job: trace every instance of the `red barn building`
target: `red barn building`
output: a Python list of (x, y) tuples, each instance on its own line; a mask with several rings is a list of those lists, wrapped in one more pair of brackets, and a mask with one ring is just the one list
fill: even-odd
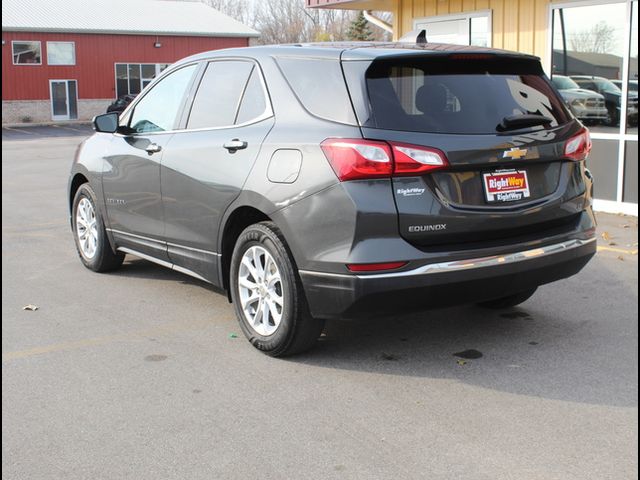
[(115, 99), (126, 94), (137, 94), (166, 66), (186, 56), (207, 50), (247, 46), (250, 38), (260, 35), (256, 31), (202, 3), (185, 1), (151, 0), (3, 0), (2, 17), (2, 123), (48, 122), (66, 120), (87, 120), (100, 113)]

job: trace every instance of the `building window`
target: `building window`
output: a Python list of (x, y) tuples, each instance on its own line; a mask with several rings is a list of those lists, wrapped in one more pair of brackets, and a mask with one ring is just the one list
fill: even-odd
[(75, 56), (75, 42), (47, 42), (47, 63), (50, 65), (75, 65), (76, 61)]
[(600, 210), (621, 211), (637, 215), (638, 185), (637, 181), (638, 103), (637, 85), (638, 77), (637, 0), (622, 0), (599, 3), (588, 1), (552, 5), (552, 42), (550, 55), (552, 80), (574, 115), (590, 128), (594, 148), (586, 163), (596, 179), (594, 192), (596, 198), (595, 207)]
[(491, 47), (491, 11), (480, 11), (463, 14), (448, 15), (424, 18), (414, 20), (414, 29), (425, 29), (427, 41), (435, 43), (445, 43), (461, 45), (472, 45), (484, 47)]
[(118, 63), (115, 65), (116, 81), (116, 99), (126, 95), (137, 95), (144, 88), (170, 64), (132, 64)]
[(41, 65), (41, 41), (12, 41), (13, 64), (30, 64)]

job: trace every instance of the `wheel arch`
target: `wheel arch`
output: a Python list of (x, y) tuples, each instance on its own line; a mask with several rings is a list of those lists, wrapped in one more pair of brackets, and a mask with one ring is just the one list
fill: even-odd
[(243, 205), (235, 208), (227, 217), (222, 230), (222, 236), (220, 242), (220, 277), (222, 280), (222, 288), (226, 290), (229, 297), (229, 301), (231, 301), (229, 285), (231, 259), (236, 242), (242, 231), (250, 225), (264, 221), (273, 221), (270, 217), (260, 209), (250, 205)]
[(77, 172), (72, 178), (70, 182), (69, 188), (69, 192), (68, 202), (69, 210), (71, 213), (73, 206), (73, 201), (77, 192), (81, 185), (85, 183), (89, 183), (87, 176), (81, 172)]

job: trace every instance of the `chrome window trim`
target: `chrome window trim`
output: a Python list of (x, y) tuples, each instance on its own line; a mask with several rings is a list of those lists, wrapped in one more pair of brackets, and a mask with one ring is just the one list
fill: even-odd
[[(147, 92), (142, 93), (121, 113), (121, 118), (125, 118), (126, 115), (131, 115), (137, 105), (158, 82), (166, 76), (177, 70), (191, 65), (224, 61), (245, 61), (253, 63), (258, 72), (266, 105), (265, 111), (260, 115), (251, 120), (241, 124), (213, 127), (206, 127), (195, 129), (190, 129), (186, 128), (167, 130), (156, 132), (145, 132), (133, 133), (126, 135), (118, 133), (113, 134), (122, 137), (143, 136), (145, 137), (157, 135), (191, 132), (195, 132), (212, 131), (244, 127), (258, 123), (270, 118), (274, 117), (272, 102), (267, 88), (262, 69), (258, 61), (249, 57), (222, 57), (218, 58), (203, 59), (181, 65), (175, 68), (168, 67), (149, 85), (145, 88)], [(126, 121), (130, 121), (129, 117)]]

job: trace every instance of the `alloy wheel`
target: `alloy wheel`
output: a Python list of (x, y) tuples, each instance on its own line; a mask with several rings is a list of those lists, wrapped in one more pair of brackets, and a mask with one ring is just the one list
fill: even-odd
[(254, 245), (245, 251), (239, 266), (238, 277), (238, 289), (242, 311), (250, 327), (258, 334), (264, 336), (269, 336), (275, 333), (279, 326), (282, 318), (284, 303), (282, 279), (278, 266), (272, 255), (262, 246)]
[(78, 204), (76, 212), (76, 233), (78, 237), (80, 248), (84, 257), (88, 259), (93, 258), (96, 253), (98, 242), (98, 236), (97, 221), (94, 207), (88, 198), (83, 197)]

